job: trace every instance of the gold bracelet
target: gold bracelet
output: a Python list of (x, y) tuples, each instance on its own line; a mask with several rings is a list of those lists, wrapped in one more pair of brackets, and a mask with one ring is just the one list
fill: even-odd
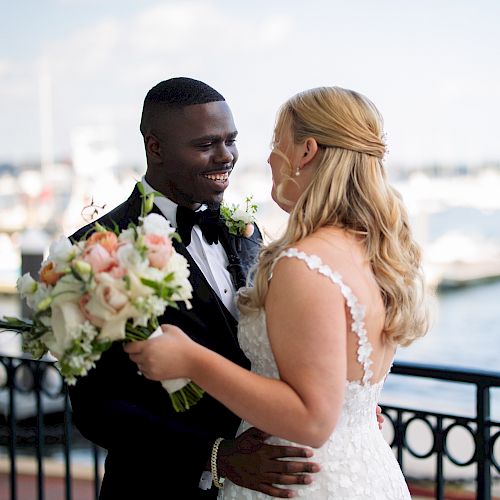
[(211, 457), (210, 461), (211, 471), (213, 483), (217, 488), (223, 488), (224, 478), (219, 478), (217, 470), (217, 463), (218, 449), (220, 444), (225, 438), (217, 438), (214, 443), (212, 449)]

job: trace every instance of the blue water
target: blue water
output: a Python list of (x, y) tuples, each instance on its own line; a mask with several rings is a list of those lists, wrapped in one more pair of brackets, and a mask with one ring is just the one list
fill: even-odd
[[(441, 294), (437, 299), (437, 316), (431, 329), (425, 337), (414, 342), (409, 348), (399, 348), (396, 360), (496, 371), (500, 374), (500, 281), (496, 282), (457, 290)], [(475, 395), (473, 387), (463, 384), (429, 381), (417, 381), (406, 377), (390, 375), (384, 388), (383, 402), (406, 404), (410, 406), (421, 405), (430, 410), (449, 411), (464, 411), (471, 415), (475, 415)], [(500, 420), (500, 391), (495, 389), (492, 393), (492, 414), (496, 420)]]
[[(435, 318), (428, 334), (407, 348), (401, 348), (396, 356), (396, 360), (489, 370), (500, 372), (500, 281), (484, 284), (442, 293), (436, 297)], [(383, 402), (413, 406), (423, 406), (428, 410), (451, 411), (463, 411), (471, 415), (475, 415), (475, 397), (474, 388), (464, 384), (419, 380), (400, 376), (390, 375), (384, 388)], [(429, 221), (429, 236), (431, 242), (448, 231), (458, 231), (470, 236), (476, 235), (494, 242), (500, 242), (500, 211), (491, 211), (487, 212), (469, 208), (457, 207), (432, 215)], [(492, 390), (492, 414), (496, 420), (500, 420), (500, 390)]]
[(429, 236), (431, 241), (437, 238), (446, 232), (451, 231), (453, 232), (458, 231), (470, 236), (481, 236), (484, 238), (495, 241), (500, 241), (500, 210), (494, 210), (488, 211), (467, 207), (453, 207), (431, 215), (429, 218)]

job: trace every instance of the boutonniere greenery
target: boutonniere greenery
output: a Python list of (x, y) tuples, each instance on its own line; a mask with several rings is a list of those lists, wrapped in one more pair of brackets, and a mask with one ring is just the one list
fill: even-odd
[(220, 212), (231, 235), (246, 237), (247, 238), (251, 237), (254, 231), (254, 225), (256, 221), (255, 216), (257, 209), (257, 205), (252, 201), (253, 197), (251, 196), (245, 198), (245, 203), (244, 208), (237, 204), (229, 205), (222, 203)]

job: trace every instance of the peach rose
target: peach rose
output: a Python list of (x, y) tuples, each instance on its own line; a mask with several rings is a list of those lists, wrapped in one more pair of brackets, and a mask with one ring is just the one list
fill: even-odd
[(162, 270), (166, 265), (172, 253), (172, 244), (170, 239), (164, 235), (152, 234), (146, 234), (144, 237), (144, 241), (148, 251), (148, 259), (151, 266)]
[(80, 309), (84, 316), (93, 324), (101, 329), (99, 338), (106, 339), (113, 341), (125, 338), (125, 329), (128, 318), (132, 318), (136, 312), (126, 295), (110, 281), (107, 283), (99, 283), (91, 295), (86, 295), (81, 298), (79, 302)]
[(115, 258), (111, 255), (107, 249), (103, 247), (99, 242), (85, 249), (82, 260), (86, 262), (91, 266), (93, 271), (95, 274), (108, 271), (117, 264)]
[(101, 245), (105, 249), (111, 254), (115, 251), (118, 244), (118, 239), (115, 233), (108, 231), (99, 231), (92, 234), (86, 241), (85, 246), (87, 248), (97, 244)]
[(55, 265), (52, 261), (48, 261), (42, 268), (39, 272), (40, 280), (47, 285), (55, 285), (60, 278), (65, 274), (63, 273), (56, 272)]

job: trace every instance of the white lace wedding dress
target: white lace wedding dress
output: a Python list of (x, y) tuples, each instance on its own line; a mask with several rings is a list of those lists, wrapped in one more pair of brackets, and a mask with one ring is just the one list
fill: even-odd
[[(351, 289), (343, 283), (341, 276), (322, 263), (319, 257), (293, 249), (285, 250), (279, 257), (297, 258), (305, 262), (310, 269), (326, 276), (340, 288), (352, 315), (352, 334), (358, 336), (358, 360), (363, 366), (364, 375), (362, 381), (346, 381), (346, 389), (341, 416), (333, 433), (321, 448), (314, 450), (313, 460), (321, 465), (321, 472), (314, 474), (314, 481), (311, 485), (287, 486), (296, 491), (299, 498), (317, 500), (411, 500), (407, 486), (394, 454), (384, 439), (376, 421), (376, 407), (384, 381), (371, 384), (370, 355), (372, 350), (364, 326), (364, 308), (358, 302)], [(264, 309), (253, 315), (241, 315), (238, 334), (240, 345), (252, 364), (252, 371), (267, 377), (280, 378), (268, 339)], [(240, 487), (226, 479), (218, 499), (256, 500), (273, 498), (264, 494)], [(267, 442), (275, 444), (290, 444), (285, 440), (273, 437)], [(243, 432), (252, 425), (242, 421), (238, 433)]]

